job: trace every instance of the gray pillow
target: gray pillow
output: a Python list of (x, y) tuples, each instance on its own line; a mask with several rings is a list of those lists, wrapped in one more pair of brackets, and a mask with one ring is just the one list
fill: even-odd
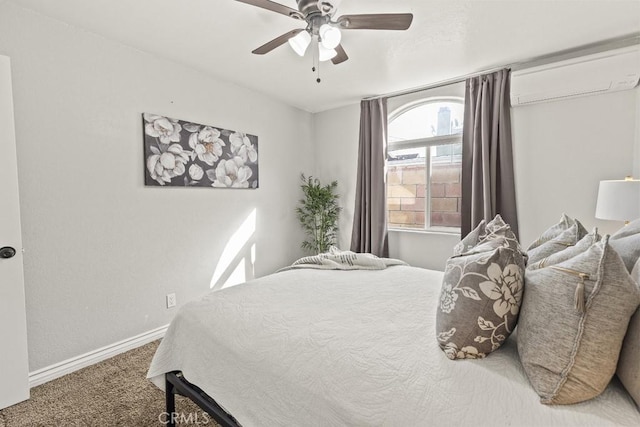
[(562, 246), (565, 248), (560, 251), (553, 253), (546, 257), (538, 261), (532, 262), (529, 259), (529, 264), (527, 265), (527, 269), (538, 269), (550, 265), (554, 265), (572, 258), (581, 253), (587, 250), (595, 243), (601, 240), (601, 237), (598, 233), (598, 229), (594, 228), (592, 232), (586, 235), (573, 246)]
[[(640, 307), (631, 318), (623, 344), (616, 372), (622, 383), (633, 398), (640, 409), (640, 363), (639, 359), (640, 349)], [(634, 280), (640, 285), (640, 259), (636, 263), (631, 275)]]
[(594, 244), (586, 251), (558, 264), (538, 269), (526, 270), (526, 284), (518, 330), (518, 351), (526, 374), (544, 404), (571, 404), (587, 400), (597, 396), (605, 389), (615, 372), (618, 358), (629, 320), (640, 303), (640, 290), (627, 271), (621, 258), (609, 245), (609, 236), (605, 236), (600, 242)]
[(548, 229), (535, 241), (527, 248), (527, 252), (542, 245), (542, 244), (557, 237), (565, 231), (575, 225), (578, 229), (578, 237), (576, 241), (580, 240), (583, 236), (587, 234), (586, 230), (578, 220), (571, 218), (564, 213), (563, 213), (559, 222)]
[(618, 253), (622, 257), (629, 272), (631, 272), (635, 264), (640, 257), (640, 219), (638, 219), (625, 226), (612, 235), (610, 241), (611, 245)]
[(436, 318), (436, 332), (439, 345), (450, 359), (481, 358), (500, 347), (516, 326), (523, 292), (524, 256), (520, 251), (512, 249), (507, 237), (493, 235), (465, 253), (451, 257), (446, 265)]
[(528, 249), (527, 253), (528, 257), (528, 261), (530, 264), (535, 263), (558, 252), (562, 251), (569, 247), (577, 244), (587, 233), (583, 226), (577, 221), (556, 236), (542, 243), (538, 246), (532, 249)]

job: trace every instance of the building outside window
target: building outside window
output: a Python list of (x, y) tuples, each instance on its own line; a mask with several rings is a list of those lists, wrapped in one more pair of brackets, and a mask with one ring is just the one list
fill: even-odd
[(464, 101), (460, 98), (440, 98), (425, 99), (402, 106), (390, 115), (388, 127), (387, 174), (387, 193), (388, 225), (390, 229), (407, 229), (449, 232), (459, 232), (461, 221), (461, 180), (462, 134), (464, 111)]

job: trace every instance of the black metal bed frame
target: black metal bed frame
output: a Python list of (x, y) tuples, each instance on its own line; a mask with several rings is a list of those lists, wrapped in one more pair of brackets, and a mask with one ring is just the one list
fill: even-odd
[(165, 374), (165, 391), (167, 419), (167, 425), (171, 427), (175, 427), (176, 414), (175, 407), (175, 394), (177, 393), (186, 397), (191, 400), (223, 427), (241, 427), (234, 417), (227, 413), (217, 402), (198, 387), (186, 380), (180, 371), (174, 371)]

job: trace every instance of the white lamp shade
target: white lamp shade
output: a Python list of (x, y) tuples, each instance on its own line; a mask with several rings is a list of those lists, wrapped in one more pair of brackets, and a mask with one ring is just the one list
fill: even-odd
[(319, 30), (319, 34), (322, 46), (328, 49), (334, 49), (340, 44), (341, 38), (341, 33), (339, 29), (331, 25), (327, 24), (323, 24)]
[(640, 180), (614, 180), (600, 181), (596, 210), (596, 218), (610, 220), (629, 221), (640, 218)]
[(321, 43), (318, 44), (319, 52), (319, 61), (322, 62), (327, 61), (333, 58), (337, 55), (337, 51), (334, 49), (328, 49), (324, 47)]
[(300, 56), (304, 56), (307, 49), (311, 42), (311, 35), (307, 31), (303, 31), (288, 40), (288, 41), (293, 50)]

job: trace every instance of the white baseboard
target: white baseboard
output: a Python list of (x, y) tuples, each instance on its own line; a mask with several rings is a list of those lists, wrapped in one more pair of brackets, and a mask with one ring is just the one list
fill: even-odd
[(32, 388), (75, 371), (94, 364), (161, 338), (165, 335), (168, 325), (166, 325), (138, 335), (95, 350), (35, 371), (29, 373), (29, 387)]

